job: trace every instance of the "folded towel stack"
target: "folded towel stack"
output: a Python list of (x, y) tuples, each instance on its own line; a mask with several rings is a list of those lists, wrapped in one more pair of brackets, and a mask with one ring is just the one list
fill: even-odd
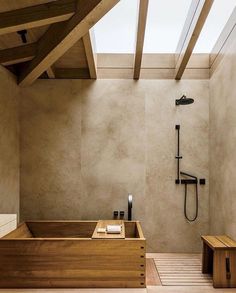
[(122, 226), (120, 225), (107, 225), (106, 228), (107, 233), (114, 234), (120, 234), (121, 232)]

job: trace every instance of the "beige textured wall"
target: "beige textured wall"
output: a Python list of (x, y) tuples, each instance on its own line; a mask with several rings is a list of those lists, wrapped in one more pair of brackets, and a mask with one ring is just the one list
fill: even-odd
[[(200, 251), (200, 234), (208, 233), (208, 157), (209, 85), (208, 81), (185, 80), (178, 82), (171, 80), (99, 80), (95, 81), (83, 80), (65, 81), (39, 80), (31, 87), (22, 89), (21, 107), (21, 214), (23, 219), (96, 219), (112, 217), (113, 210), (127, 210), (127, 192), (134, 194), (134, 218), (139, 219), (142, 223), (150, 251)], [(176, 153), (176, 123), (181, 123), (181, 145), (183, 158), (182, 169), (207, 179), (207, 185), (200, 188), (200, 207), (199, 220), (191, 225), (185, 219), (183, 213), (184, 187), (175, 185), (176, 163), (174, 158)], [(195, 104), (176, 108), (174, 101), (184, 93), (195, 99)], [(190, 189), (190, 198), (195, 194)]]
[(18, 111), (19, 89), (14, 78), (7, 70), (0, 66), (0, 214), (9, 213), (19, 213), (19, 128)]
[(236, 239), (236, 174), (235, 170), (236, 164), (236, 83), (236, 39), (225, 53), (225, 56), (210, 81), (210, 92), (211, 96), (210, 101), (210, 184), (210, 199), (211, 227), (211, 233), (225, 233)]

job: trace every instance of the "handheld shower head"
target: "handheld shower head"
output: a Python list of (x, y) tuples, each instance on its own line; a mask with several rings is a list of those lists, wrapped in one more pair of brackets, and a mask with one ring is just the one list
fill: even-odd
[(190, 98), (187, 98), (184, 94), (180, 99), (176, 99), (175, 102), (175, 104), (176, 106), (181, 105), (186, 105), (194, 103), (194, 99)]

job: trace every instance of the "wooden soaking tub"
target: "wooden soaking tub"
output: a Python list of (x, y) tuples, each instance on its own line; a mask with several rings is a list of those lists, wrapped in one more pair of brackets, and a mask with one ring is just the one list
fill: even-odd
[(130, 222), (124, 222), (125, 234), (124, 239), (94, 239), (92, 236), (98, 223), (97, 221), (31, 221), (20, 224), (17, 229), (0, 239), (0, 288), (61, 288), (124, 287), (145, 287), (145, 257), (146, 241), (143, 235), (139, 222), (134, 221)]

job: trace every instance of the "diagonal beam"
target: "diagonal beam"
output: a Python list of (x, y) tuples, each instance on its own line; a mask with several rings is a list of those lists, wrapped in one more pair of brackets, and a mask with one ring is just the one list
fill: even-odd
[(50, 67), (46, 70), (47, 76), (48, 74), (49, 79), (55, 79), (55, 71), (53, 67), (52, 66)]
[(149, 0), (140, 0), (139, 7), (138, 30), (137, 28), (137, 32), (136, 49), (135, 53), (134, 70), (134, 74), (133, 78), (135, 79), (139, 79), (140, 75), (141, 66), (143, 50), (144, 41), (146, 24), (148, 8)]
[(83, 38), (83, 42), (85, 50), (88, 66), (90, 74), (90, 78), (92, 79), (96, 79), (97, 78), (96, 57), (97, 57), (94, 51), (92, 40), (92, 33), (90, 30)]
[(19, 77), (19, 84), (23, 86), (31, 84), (59, 58), (82, 37), (88, 32), (91, 27), (119, 2), (119, 0), (89, 0), (91, 1), (78, 0), (78, 10), (74, 16), (66, 22), (53, 24), (39, 41), (37, 48), (37, 55), (22, 71)]
[(37, 47), (36, 43), (31, 43), (33, 44), (29, 44), (17, 47), (0, 50), (0, 64), (4, 65), (5, 66), (19, 63), (28, 61), (33, 59), (36, 54), (36, 47)]
[(180, 80), (183, 74), (194, 48), (200, 34), (210, 10), (214, 0), (193, 0), (186, 20), (176, 52), (177, 58), (175, 73), (175, 79)]
[(75, 13), (76, 9), (76, 4), (75, 0), (60, 0), (42, 4), (38, 5), (5, 12), (0, 13), (0, 35), (18, 31), (21, 30), (50, 24), (58, 22), (67, 20)]

